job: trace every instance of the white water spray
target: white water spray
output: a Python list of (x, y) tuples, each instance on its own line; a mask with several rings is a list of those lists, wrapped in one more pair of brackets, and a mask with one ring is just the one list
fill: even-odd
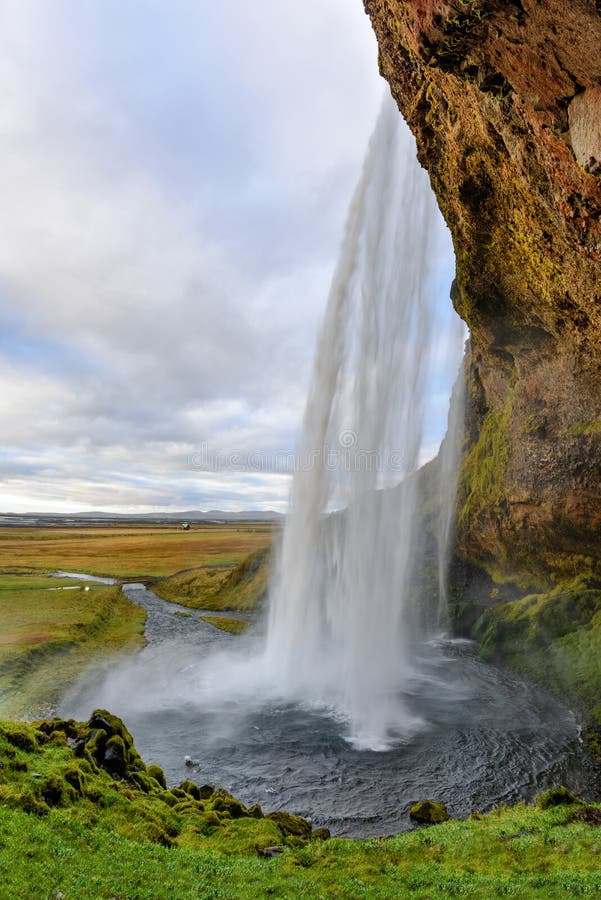
[[(416, 545), (417, 478), (410, 477), (418, 468), (422, 446), (427, 377), (434, 341), (432, 292), (428, 277), (440, 219), (427, 177), (415, 159), (415, 143), (389, 96), (384, 103), (352, 203), (317, 351), (314, 372), (304, 418), (298, 468), (293, 481), (288, 518), (272, 592), (265, 661), (285, 696), (331, 708), (350, 724), (350, 740), (358, 747), (384, 748), (393, 740), (409, 736), (419, 724), (406, 710), (401, 697), (415, 671), (412, 649), (416, 629), (411, 580)], [(335, 508), (344, 511), (326, 517)]]

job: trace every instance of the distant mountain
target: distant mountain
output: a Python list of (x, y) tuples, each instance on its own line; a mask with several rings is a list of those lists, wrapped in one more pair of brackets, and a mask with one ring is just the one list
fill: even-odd
[(102, 511), (89, 511), (77, 513), (52, 513), (30, 512), (22, 514), (10, 513), (0, 513), (0, 524), (15, 524), (31, 522), (33, 520), (59, 522), (113, 520), (170, 522), (172, 521), (211, 522), (249, 521), (254, 522), (279, 522), (285, 517), (280, 513), (273, 510), (248, 510), (233, 512), (229, 512), (221, 510), (188, 510), (172, 512), (158, 512), (140, 514), (128, 513), (114, 513)]

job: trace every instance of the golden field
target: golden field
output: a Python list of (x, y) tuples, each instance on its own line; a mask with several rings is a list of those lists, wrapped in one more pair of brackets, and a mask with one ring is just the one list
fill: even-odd
[(270, 524), (193, 525), (189, 531), (182, 531), (180, 524), (166, 525), (132, 524), (122, 525), (82, 526), (0, 527), (0, 573), (10, 574), (29, 573), (45, 573), (61, 570), (79, 572), (128, 580), (142, 580), (165, 577), (187, 569), (217, 566), (232, 567), (249, 554), (270, 545), (275, 528)]

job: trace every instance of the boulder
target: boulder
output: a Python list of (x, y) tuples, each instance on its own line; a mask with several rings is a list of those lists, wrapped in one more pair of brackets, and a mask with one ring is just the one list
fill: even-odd
[(410, 809), (409, 814), (411, 819), (419, 824), (425, 824), (429, 825), (442, 823), (449, 819), (448, 811), (443, 803), (427, 799), (416, 802)]

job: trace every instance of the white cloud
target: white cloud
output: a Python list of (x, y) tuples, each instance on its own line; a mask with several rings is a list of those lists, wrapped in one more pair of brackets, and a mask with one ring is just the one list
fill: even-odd
[(153, 506), (283, 506), (288, 478), (272, 474), (208, 476), (187, 470), (189, 454), (203, 441), (220, 450), (291, 450), (301, 415), (316, 328), (324, 304), (344, 214), (382, 90), (376, 74), (375, 43), (362, 11), (343, 0), (248, 3), (145, 2), (126, 7), (112, 0), (100, 4), (7, 0), (0, 10), (0, 312), (9, 328), (0, 359), (0, 411), (7, 454), (2, 508), (147, 508)]

